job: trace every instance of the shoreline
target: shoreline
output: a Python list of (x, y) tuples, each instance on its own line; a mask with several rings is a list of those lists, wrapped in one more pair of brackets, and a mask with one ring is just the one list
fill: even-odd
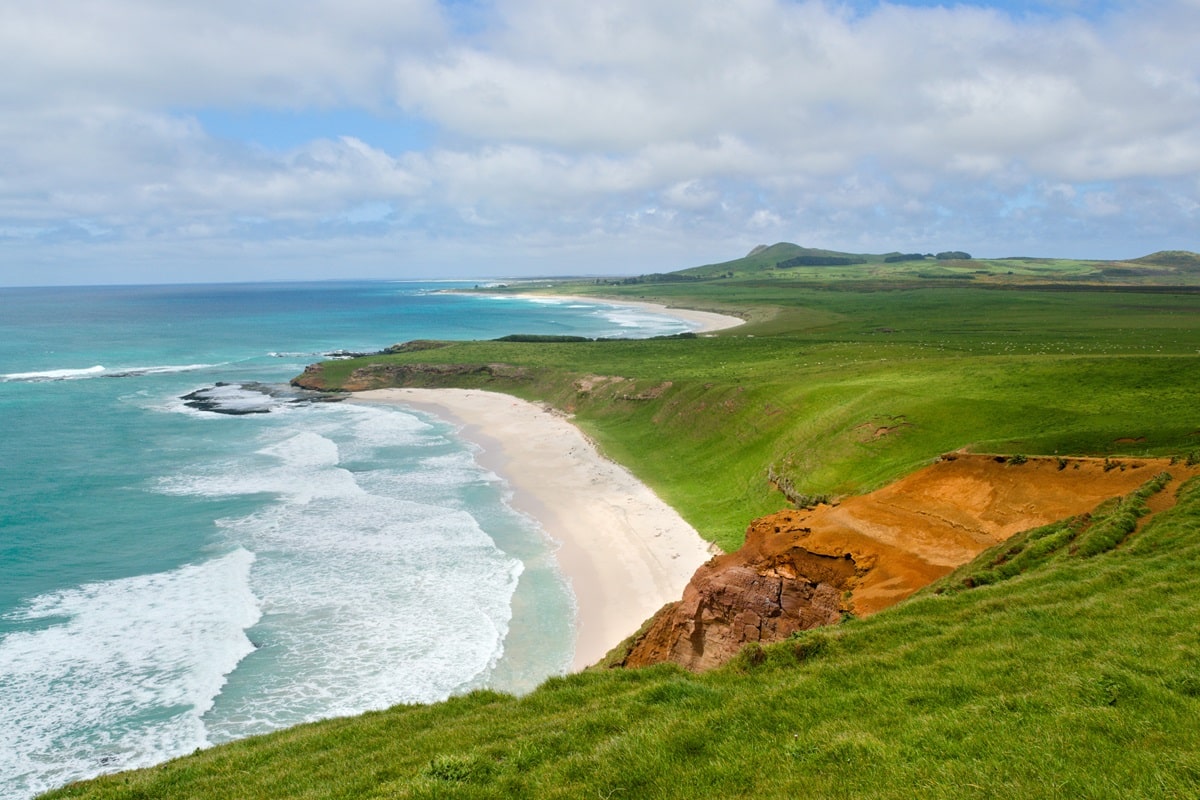
[(551, 298), (557, 300), (630, 307), (674, 318), (696, 326), (694, 333), (709, 333), (732, 328), (746, 324), (746, 320), (735, 316), (713, 312), (675, 307), (648, 301), (592, 296), (524, 293), (517, 296), (532, 299), (542, 299)]
[(623, 467), (602, 456), (582, 431), (562, 416), (512, 396), (483, 390), (391, 388), (352, 393), (352, 402), (397, 405), (429, 413), (456, 425), (462, 438), (482, 448), (475, 458), (481, 465), (501, 476), (512, 490), (511, 507), (533, 518), (558, 545), (555, 557), (575, 596), (577, 612), (572, 672), (593, 664), (636, 630), (666, 603), (677, 601), (696, 569), (711, 557), (710, 547), (684, 519)]

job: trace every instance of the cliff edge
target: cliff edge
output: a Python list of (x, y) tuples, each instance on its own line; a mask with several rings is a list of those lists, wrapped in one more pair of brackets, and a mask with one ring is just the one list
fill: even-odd
[(1128, 494), (1164, 470), (1181, 480), (1200, 473), (1200, 469), (1157, 459), (1025, 458), (954, 453), (876, 492), (809, 509), (783, 511), (758, 519), (748, 528), (745, 545), (734, 553), (713, 558), (695, 573), (681, 601), (665, 606), (639, 634), (617, 665), (633, 667), (671, 661), (697, 672), (724, 663), (747, 643), (780, 641), (795, 632), (840, 621), (845, 614), (864, 616), (892, 605), (1019, 532), (1089, 512), (1107, 500)]

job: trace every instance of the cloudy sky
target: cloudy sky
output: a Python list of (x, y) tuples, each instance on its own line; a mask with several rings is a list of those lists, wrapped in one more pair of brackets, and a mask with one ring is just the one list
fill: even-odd
[(965, 250), (981, 256), (1031, 255), (1126, 258), (1162, 249), (1200, 249), (1200, 0), (1026, 0), (944, 3), (923, 0), (207, 0), (4, 0), (0, 13), (0, 285), (357, 277), (447, 277), (660, 271), (737, 257), (757, 244), (781, 241), (858, 252)]

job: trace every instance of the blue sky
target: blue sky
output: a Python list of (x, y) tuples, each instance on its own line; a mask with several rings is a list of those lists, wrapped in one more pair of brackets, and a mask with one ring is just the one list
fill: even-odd
[(376, 277), (463, 277), (656, 272), (736, 257), (757, 244), (779, 241), (862, 252), (964, 250), (978, 254), (1131, 258), (1160, 249), (1200, 249), (1200, 63), (1193, 54), (1200, 29), (1200, 0), (1024, 0), (961, 3), (791, 0), (611, 0), (603, 4), (549, 0), (308, 0), (187, 4), (145, 0), (21, 0), (0, 6), (0, 69), (12, 79), (0, 83), (0, 285)]

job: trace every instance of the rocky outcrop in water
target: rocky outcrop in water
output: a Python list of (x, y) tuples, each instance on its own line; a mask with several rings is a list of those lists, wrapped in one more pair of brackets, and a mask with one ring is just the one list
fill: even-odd
[(212, 386), (201, 388), (180, 397), (186, 407), (201, 411), (236, 416), (270, 413), (284, 406), (339, 401), (343, 397), (284, 384), (268, 384), (257, 382), (232, 383), (218, 382)]

